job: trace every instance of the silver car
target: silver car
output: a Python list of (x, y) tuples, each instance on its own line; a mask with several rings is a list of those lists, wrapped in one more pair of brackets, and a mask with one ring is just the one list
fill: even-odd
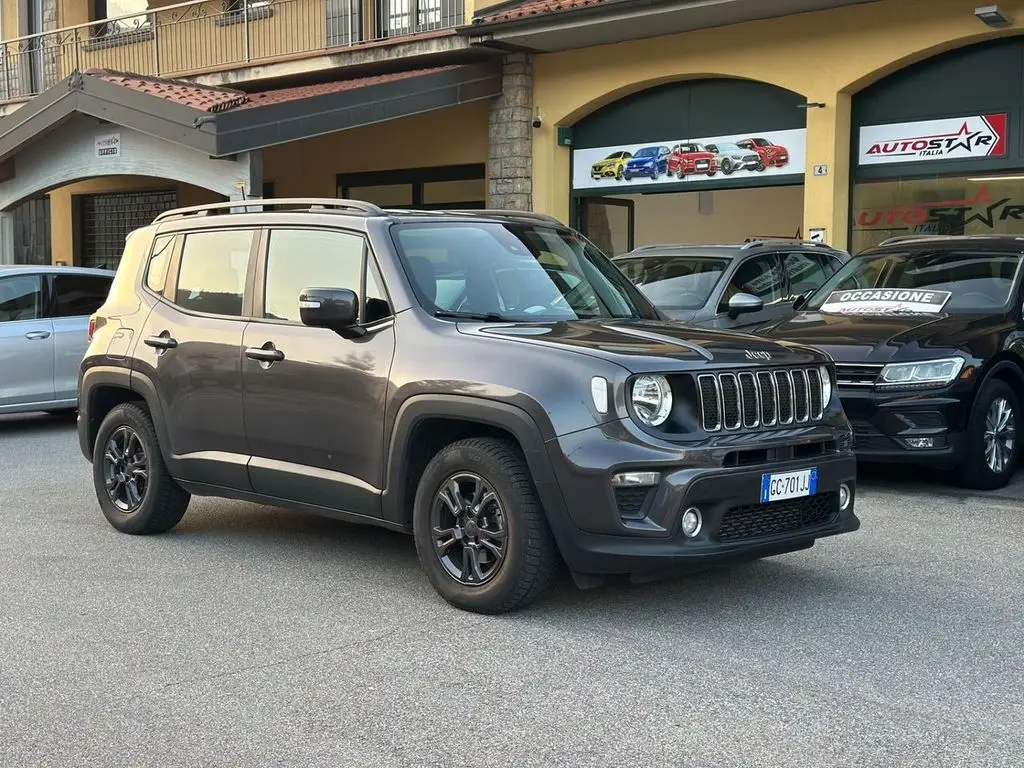
[(764, 163), (756, 152), (742, 148), (733, 142), (721, 142), (706, 145), (707, 150), (716, 154), (717, 164), (725, 175), (730, 175), (738, 170), (761, 171), (765, 170)]
[(76, 408), (79, 367), (88, 345), (89, 316), (105, 301), (114, 275), (112, 271), (85, 268), (38, 266), (0, 266), (0, 414), (21, 412), (71, 410)]

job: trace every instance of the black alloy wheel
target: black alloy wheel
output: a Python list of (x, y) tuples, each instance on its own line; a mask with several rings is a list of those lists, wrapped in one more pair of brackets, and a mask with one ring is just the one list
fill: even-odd
[(481, 476), (467, 472), (463, 472), (450, 477), (437, 492), (431, 512), (431, 522), (435, 551), (442, 566), (450, 576), (462, 585), (484, 585), (497, 574), (505, 560), (507, 537), (505, 515), (494, 489)]
[(125, 425), (119, 427), (111, 434), (106, 443), (102, 459), (105, 488), (112, 504), (123, 512), (129, 514), (137, 510), (145, 497), (149, 479), (148, 457), (144, 446), (137, 432), (130, 426)]

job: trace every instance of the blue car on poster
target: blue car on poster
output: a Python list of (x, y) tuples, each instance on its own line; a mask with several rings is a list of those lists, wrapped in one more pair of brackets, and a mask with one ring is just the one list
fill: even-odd
[(634, 154), (632, 158), (627, 161), (623, 174), (624, 179), (628, 181), (635, 177), (649, 177), (652, 181), (657, 180), (660, 175), (667, 173), (668, 160), (670, 155), (669, 146), (650, 146), (644, 147)]

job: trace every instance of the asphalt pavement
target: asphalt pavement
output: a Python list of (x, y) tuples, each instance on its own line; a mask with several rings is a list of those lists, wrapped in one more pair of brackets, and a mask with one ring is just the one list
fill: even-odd
[(1024, 757), (1024, 482), (994, 494), (970, 494), (942, 485), (941, 478), (906, 469), (862, 472), (859, 532), (820, 542), (811, 550), (724, 570), (650, 584), (580, 592), (566, 579), (527, 611), (501, 617), (474, 616), (445, 606), (422, 576), (410, 537), (244, 503), (198, 498), (172, 534), (147, 538), (118, 535), (101, 516), (70, 419), (0, 417), (0, 767), (39, 766), (247, 766), (589, 768), (649, 766), (837, 768), (841, 766), (1021, 766)]

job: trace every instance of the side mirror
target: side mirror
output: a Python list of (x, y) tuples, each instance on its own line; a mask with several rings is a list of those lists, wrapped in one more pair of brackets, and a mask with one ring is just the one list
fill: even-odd
[(806, 303), (816, 290), (814, 289), (809, 289), (795, 299), (793, 305), (795, 310), (800, 310)]
[(728, 305), (728, 315), (732, 320), (742, 314), (756, 312), (762, 310), (764, 306), (763, 300), (757, 297), (747, 293), (737, 293), (730, 298)]
[(301, 291), (299, 298), (300, 317), (303, 324), (310, 327), (328, 328), (344, 336), (360, 335), (352, 332), (357, 330), (359, 299), (354, 291), (347, 289), (319, 288), (308, 288)]

